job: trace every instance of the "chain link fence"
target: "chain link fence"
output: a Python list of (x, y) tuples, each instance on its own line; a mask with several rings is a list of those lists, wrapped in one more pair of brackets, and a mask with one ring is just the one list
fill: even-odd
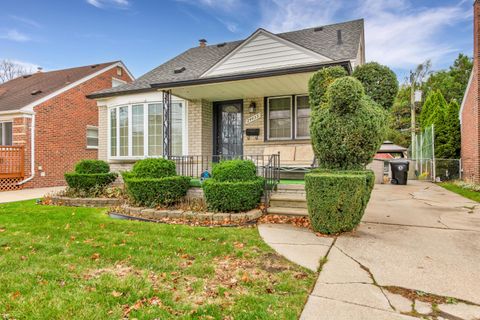
[(419, 134), (415, 136), (414, 144), (408, 149), (408, 157), (411, 162), (410, 166), (409, 179), (414, 179), (437, 182), (452, 180), (458, 180), (462, 178), (461, 161), (460, 159), (443, 159), (435, 157), (435, 130), (433, 125)]

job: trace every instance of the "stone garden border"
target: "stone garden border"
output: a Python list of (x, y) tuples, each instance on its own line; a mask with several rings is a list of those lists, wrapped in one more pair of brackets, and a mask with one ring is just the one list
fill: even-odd
[(186, 211), (174, 209), (170, 210), (166, 209), (160, 209), (160, 210), (149, 208), (139, 207), (123, 206), (121, 207), (112, 208), (109, 213), (113, 215), (135, 218), (139, 220), (145, 220), (155, 222), (159, 222), (175, 224), (184, 224), (204, 226), (237, 226), (250, 224), (257, 221), (264, 213), (259, 209), (254, 209), (247, 212), (239, 213), (223, 213)]
[(51, 204), (56, 205), (68, 206), (79, 207), (106, 207), (119, 206), (124, 203), (124, 199), (112, 198), (75, 198), (60, 196), (54, 196), (49, 197)]

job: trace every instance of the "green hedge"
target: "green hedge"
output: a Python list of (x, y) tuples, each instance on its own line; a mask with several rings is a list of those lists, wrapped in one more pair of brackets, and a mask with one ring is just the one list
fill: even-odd
[(169, 205), (177, 202), (181, 200), (181, 198), (185, 196), (189, 187), (190, 177), (180, 176), (173, 176), (161, 178), (149, 178), (127, 177), (123, 175), (127, 189), (127, 191), (137, 205), (143, 206), (154, 207), (161, 205)]
[(81, 174), (88, 174), (107, 173), (111, 170), (108, 163), (104, 161), (100, 160), (80, 160), (75, 166), (75, 172)]
[(309, 94), (309, 102), (312, 109), (316, 108), (320, 108), (321, 104), (325, 103), (325, 95), (328, 87), (334, 80), (348, 75), (347, 71), (341, 66), (335, 66), (322, 69), (315, 73), (310, 79), (308, 84)]
[(260, 177), (256, 177), (255, 179), (248, 181), (218, 181), (214, 179), (208, 179), (203, 184), (204, 195), (207, 203), (208, 209), (217, 212), (234, 212), (247, 211), (255, 208), (258, 204), (262, 195), (264, 187), (264, 179)]
[(168, 177), (176, 175), (176, 167), (173, 161), (161, 158), (148, 158), (136, 162), (132, 168), (132, 172), (136, 177), (141, 178), (161, 178)]
[(87, 192), (96, 191), (100, 192), (104, 188), (108, 185), (115, 181), (118, 175), (115, 173), (96, 173), (86, 174), (74, 172), (75, 173), (65, 173), (64, 177), (67, 183), (70, 188)]
[(307, 195), (307, 201), (310, 220), (313, 228), (316, 231), (328, 234), (350, 231), (354, 229), (360, 222), (362, 218), (373, 188), (374, 178), (373, 172), (369, 171), (337, 171), (329, 170), (319, 171), (317, 170), (305, 176), (305, 187)]
[(212, 178), (218, 181), (243, 181), (254, 180), (256, 177), (256, 166), (252, 161), (248, 160), (229, 160), (227, 161), (223, 161), (219, 163), (214, 165), (212, 171)]

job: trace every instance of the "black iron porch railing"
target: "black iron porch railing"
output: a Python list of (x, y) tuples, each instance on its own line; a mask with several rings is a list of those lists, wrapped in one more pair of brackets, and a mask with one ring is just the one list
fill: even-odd
[(256, 167), (258, 176), (264, 177), (265, 181), (264, 195), (266, 204), (268, 204), (269, 198), (271, 193), (279, 182), (280, 178), (280, 154), (264, 155), (242, 155), (238, 156), (216, 155), (209, 156), (205, 155), (177, 156), (168, 156), (169, 159), (175, 162), (176, 166), (177, 174), (194, 178), (200, 178), (203, 172), (207, 171), (211, 173), (214, 164), (225, 160), (239, 159), (252, 161)]

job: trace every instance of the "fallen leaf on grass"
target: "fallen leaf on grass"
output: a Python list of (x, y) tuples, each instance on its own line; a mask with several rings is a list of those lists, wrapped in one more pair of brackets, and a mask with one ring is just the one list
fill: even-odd
[(5, 230), (7, 229), (1, 228), (0, 229), (0, 233), (7, 231)]
[(100, 254), (98, 253), (94, 253), (91, 257), (92, 260), (96, 260), (100, 259)]
[(112, 296), (117, 297), (119, 297), (123, 295), (123, 293), (121, 292), (115, 291), (115, 290), (111, 292)]
[(20, 297), (21, 295), (22, 294), (18, 291), (17, 291), (13, 293), (12, 292), (11, 298), (14, 300)]
[(234, 247), (238, 249), (244, 248), (245, 244), (244, 246), (244, 243), (238, 242), (234, 242)]
[(70, 224), (67, 224), (64, 229), (67, 230), (70, 228)]

